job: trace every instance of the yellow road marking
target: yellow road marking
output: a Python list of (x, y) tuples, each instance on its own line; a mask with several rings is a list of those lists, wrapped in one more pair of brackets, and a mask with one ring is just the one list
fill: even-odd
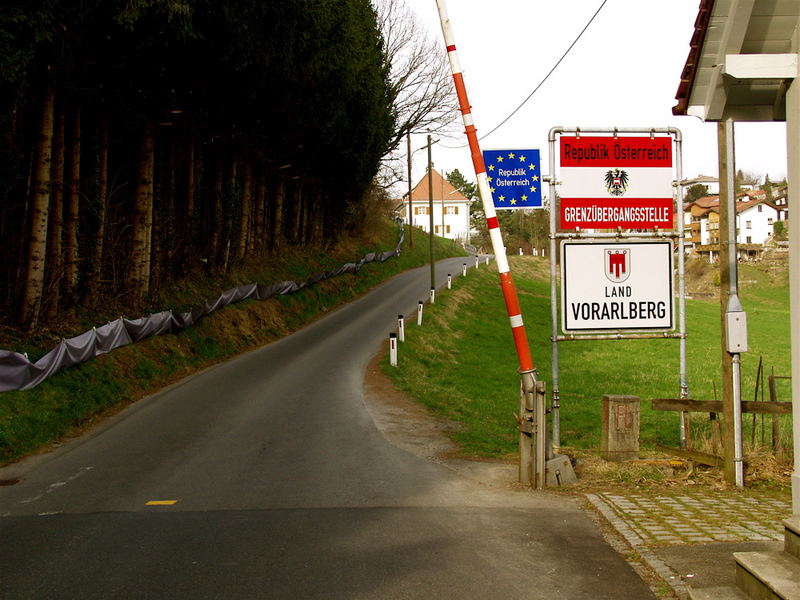
[(146, 506), (163, 506), (172, 505), (176, 504), (179, 500), (151, 500), (146, 503)]

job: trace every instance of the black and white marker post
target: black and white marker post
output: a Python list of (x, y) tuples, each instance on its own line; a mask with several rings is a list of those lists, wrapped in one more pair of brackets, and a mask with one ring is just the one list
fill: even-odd
[(398, 351), (397, 334), (393, 333), (389, 333), (390, 357), (390, 366), (396, 367), (398, 363)]

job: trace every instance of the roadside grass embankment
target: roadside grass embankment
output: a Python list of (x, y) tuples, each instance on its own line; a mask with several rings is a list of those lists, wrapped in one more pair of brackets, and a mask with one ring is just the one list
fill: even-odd
[[(291, 295), (281, 296), (261, 302), (250, 300), (229, 306), (205, 318), (197, 325), (179, 333), (152, 338), (121, 348), (76, 367), (65, 369), (31, 390), (0, 393), (0, 465), (77, 433), (150, 393), (204, 368), (283, 337), (330, 311), (356, 298), (395, 274), (426, 263), (429, 258), (428, 236), (415, 228), (413, 248), (408, 247), (408, 228), (401, 255), (380, 263), (367, 263), (357, 274), (345, 274), (322, 282)], [(398, 239), (397, 225), (387, 220), (370, 236), (354, 241), (344, 241), (336, 246), (297, 248), (245, 265), (222, 278), (207, 273), (188, 277), (178, 285), (162, 290), (151, 302), (152, 310), (187, 310), (231, 287), (251, 282), (270, 283), (286, 280), (303, 281), (316, 274), (359, 259), (367, 253), (394, 249)], [(68, 338), (118, 316), (110, 302), (105, 308), (86, 308), (77, 318), (61, 327), (26, 336), (9, 328), (0, 331), (0, 347), (20, 352), (27, 351), (33, 360), (47, 351), (62, 337)], [(437, 238), (436, 255), (440, 258), (462, 255), (464, 251), (448, 240)]]
[[(462, 424), (453, 435), (465, 455), (480, 457), (506, 457), (516, 453), (517, 435), (512, 414), (517, 410), (519, 380), (516, 355), (494, 265), (469, 271), (467, 278), (456, 278), (451, 292), (443, 292), (427, 310), (422, 328), (413, 323), (407, 327), (405, 344), (400, 344), (398, 369), (390, 367), (385, 359), (382, 367), (399, 388), (442, 416)], [(559, 344), (559, 376), (561, 403), (561, 446), (592, 453), (600, 448), (601, 402), (603, 394), (629, 394), (641, 397), (640, 443), (644, 451), (651, 450), (657, 445), (679, 446), (679, 413), (652, 411), (650, 399), (680, 397), (679, 342), (674, 339), (569, 341)], [(743, 399), (753, 401), (759, 357), (763, 359), (765, 374), (789, 375), (788, 284), (785, 278), (747, 265), (741, 265), (742, 301), (748, 316), (749, 352), (742, 355)], [(717, 301), (686, 300), (687, 345), (687, 377), (691, 398), (702, 400), (720, 399), (720, 309)], [(551, 385), (550, 310), (549, 262), (539, 257), (510, 257), (533, 358), (540, 379)], [(692, 414), (692, 445), (699, 450), (710, 451), (709, 414)], [(744, 415), (744, 436), (750, 453), (762, 449), (762, 418), (756, 422), (756, 448), (751, 445), (752, 415)], [(782, 416), (781, 421), (783, 448), (791, 443), (790, 416)], [(779, 397), (789, 400), (788, 383), (781, 386)], [(765, 423), (764, 445), (769, 445), (770, 421)]]

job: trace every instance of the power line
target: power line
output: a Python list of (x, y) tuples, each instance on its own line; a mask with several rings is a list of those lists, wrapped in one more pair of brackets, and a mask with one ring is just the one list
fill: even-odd
[[(481, 141), (496, 131), (512, 118), (531, 98), (544, 84), (563, 61), (580, 39), (604, 7), (608, 0), (603, 0), (598, 8), (574, 40), (550, 70), (527, 97), (504, 119), (496, 126), (487, 133), (480, 136)], [(442, 146), (448, 148), (453, 149), (466, 147), (468, 145), (464, 144), (459, 146)]]

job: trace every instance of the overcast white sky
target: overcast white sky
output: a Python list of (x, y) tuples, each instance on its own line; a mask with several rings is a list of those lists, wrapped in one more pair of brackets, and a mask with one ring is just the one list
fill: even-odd
[[(539, 148), (542, 153), (542, 172), (549, 173), (547, 135), (551, 127), (678, 127), (683, 133), (683, 176), (718, 175), (716, 123), (705, 123), (694, 117), (673, 117), (671, 110), (687, 54), (700, 0), (608, 0), (601, 12), (565, 60), (543, 86), (509, 122), (481, 142), (482, 149)], [(517, 107), (555, 64), (601, 4), (602, 0), (449, 0), (447, 7), (479, 137), (491, 130)], [(741, 123), (736, 125), (736, 166), (749, 173), (768, 174), (773, 181), (786, 176), (785, 124), (781, 123)], [(457, 168), (472, 181), (475, 175), (467, 148), (447, 149), (467, 142), (459, 117), (457, 139), (443, 139), (433, 147), (434, 168), (443, 173)], [(443, 43), (435, 0), (405, 0), (435, 41)], [(425, 151), (414, 154), (414, 184), (424, 173)], [(412, 137), (413, 150), (425, 145), (425, 135)]]

